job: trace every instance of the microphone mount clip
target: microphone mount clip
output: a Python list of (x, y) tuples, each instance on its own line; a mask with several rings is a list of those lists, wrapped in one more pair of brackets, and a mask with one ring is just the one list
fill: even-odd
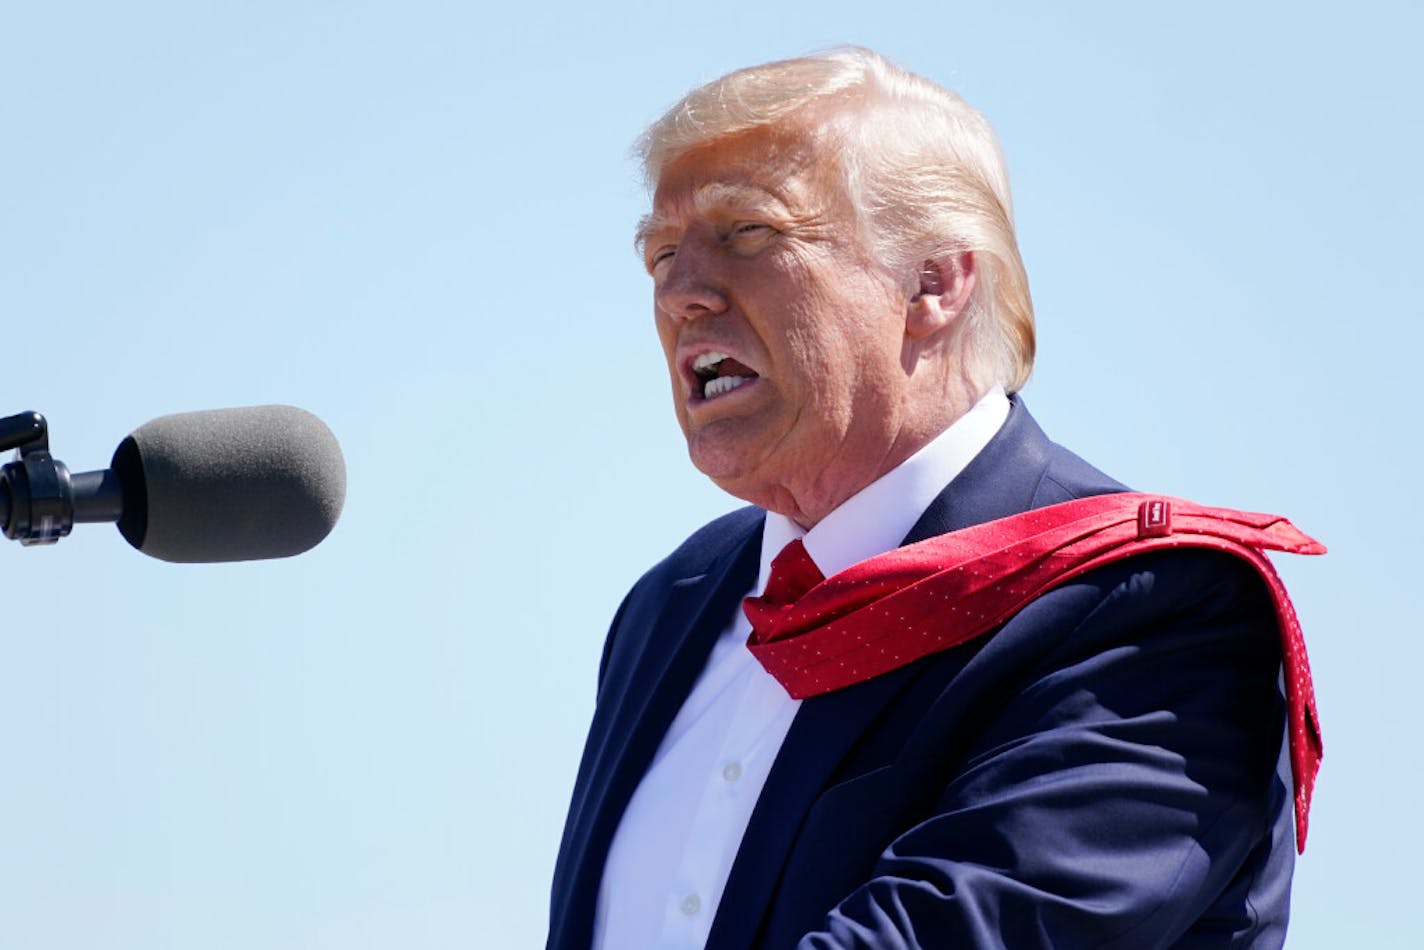
[(46, 419), (40, 414), (32, 411), (0, 418), (0, 451), (16, 449), (15, 460), (0, 468), (0, 527), (7, 538), (18, 540), (24, 545), (52, 544), (70, 533), (74, 522), (73, 490), (68, 468), (50, 454)]

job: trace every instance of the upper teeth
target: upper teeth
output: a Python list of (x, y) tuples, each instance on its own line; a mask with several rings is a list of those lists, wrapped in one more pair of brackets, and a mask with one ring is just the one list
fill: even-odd
[(697, 373), (710, 372), (722, 361), (728, 358), (726, 354), (714, 351), (701, 354), (695, 358), (692, 365), (693, 371)]

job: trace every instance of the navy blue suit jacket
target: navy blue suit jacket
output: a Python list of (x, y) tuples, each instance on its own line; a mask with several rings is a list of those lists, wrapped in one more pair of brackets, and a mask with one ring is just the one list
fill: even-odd
[[(1149, 554), (1107, 566), (1045, 594), (992, 634), (849, 688), (803, 701), (751, 818), (709, 936), (709, 948), (972, 947), (1040, 948), (1279, 947), (1283, 942), (1294, 853), (1276, 625), (1264, 587), (1247, 564), (1217, 551), (1185, 550)], [(601, 665), (595, 713), (575, 786), (553, 882), (549, 947), (587, 948), (606, 851), (628, 801), (721, 631), (756, 578), (762, 511), (748, 507), (705, 526), (634, 585), (612, 624)], [(923, 515), (906, 543), (1037, 507), (1123, 488), (1047, 438), (1016, 399), (1001, 431)]]

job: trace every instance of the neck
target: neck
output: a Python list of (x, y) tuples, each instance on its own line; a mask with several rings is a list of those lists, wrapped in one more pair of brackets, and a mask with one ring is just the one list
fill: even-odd
[[(932, 443), (944, 436), (967, 416), (986, 402), (987, 391), (975, 396), (962, 408), (946, 405), (943, 411), (927, 418), (921, 426), (905, 428), (878, 459), (864, 461), (855, 469), (849, 470), (843, 465), (818, 473), (801, 485), (772, 485), (758, 497), (741, 496), (752, 503), (788, 518), (808, 532), (832, 513), (917, 455)], [(975, 454), (982, 445), (998, 428), (995, 423), (986, 434), (966, 436), (975, 446), (969, 455)], [(944, 481), (939, 481), (934, 492), (943, 487)], [(969, 460), (965, 457), (955, 471)]]

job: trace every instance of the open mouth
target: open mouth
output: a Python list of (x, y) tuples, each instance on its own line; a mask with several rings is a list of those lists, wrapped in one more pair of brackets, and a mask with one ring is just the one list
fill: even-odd
[(758, 374), (752, 369), (723, 353), (713, 351), (702, 354), (694, 359), (691, 368), (697, 383), (697, 390), (703, 399), (711, 399), (731, 391), (756, 378)]

